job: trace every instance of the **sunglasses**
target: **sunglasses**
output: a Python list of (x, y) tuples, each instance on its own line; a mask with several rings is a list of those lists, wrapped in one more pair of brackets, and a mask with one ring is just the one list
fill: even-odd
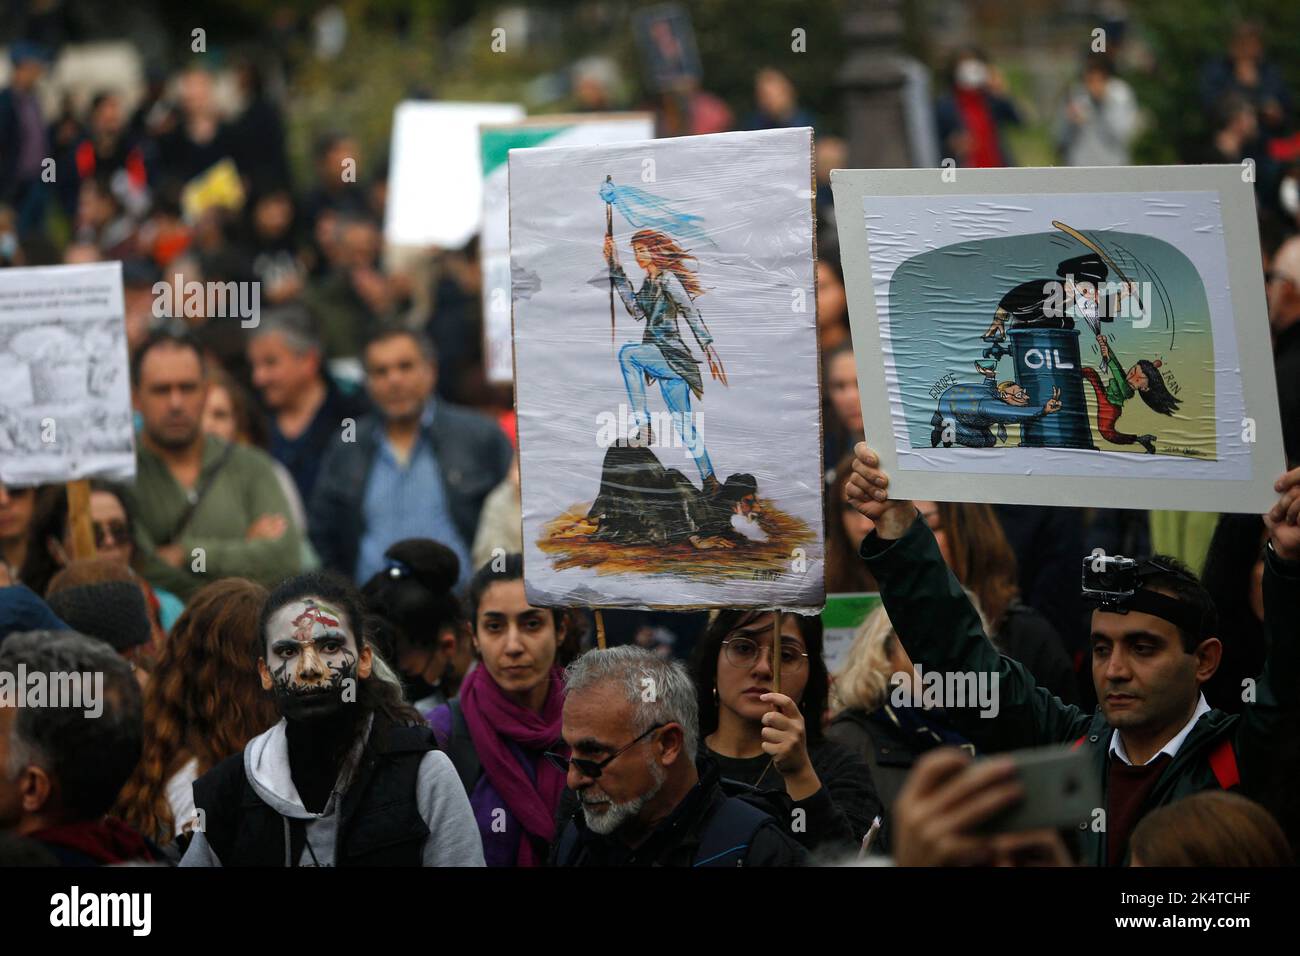
[(597, 761), (549, 752), (544, 753), (544, 757), (550, 761), (553, 766), (567, 774), (570, 764), (575, 767), (586, 778), (597, 779), (601, 776), (603, 769), (624, 753), (640, 742), (649, 735), (668, 724), (658, 723), (648, 729), (628, 744), (603, 760)]
[(130, 543), (130, 539), (126, 521), (116, 519), (108, 522), (92, 522), (95, 544), (96, 548), (104, 548), (110, 543), (125, 545)]

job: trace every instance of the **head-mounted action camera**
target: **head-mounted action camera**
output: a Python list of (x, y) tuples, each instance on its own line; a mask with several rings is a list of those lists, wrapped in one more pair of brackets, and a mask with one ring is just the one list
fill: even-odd
[(1145, 582), (1152, 577), (1161, 574), (1186, 579), (1187, 572), (1149, 560), (1140, 561), (1121, 556), (1089, 555), (1083, 558), (1082, 595), (1084, 601), (1103, 611), (1124, 614), (1134, 611), (1153, 615), (1171, 623), (1188, 633), (1205, 638), (1202, 611), (1186, 602), (1148, 588)]

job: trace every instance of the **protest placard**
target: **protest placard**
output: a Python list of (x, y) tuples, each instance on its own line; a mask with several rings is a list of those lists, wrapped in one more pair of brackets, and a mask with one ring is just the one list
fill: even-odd
[(893, 480), (892, 493), (916, 499), (1262, 513), (1276, 500), (1271, 483), (1285, 469), (1251, 185), (1236, 166), (1084, 169), (838, 170), (832, 175), (866, 434)]
[(606, 146), (518, 149), (510, 153), (511, 252), (517, 405), (519, 416), (526, 591), (533, 604), (639, 607), (757, 606), (820, 609), (824, 595), (820, 394), (816, 340), (810, 132), (807, 128), (693, 137)]

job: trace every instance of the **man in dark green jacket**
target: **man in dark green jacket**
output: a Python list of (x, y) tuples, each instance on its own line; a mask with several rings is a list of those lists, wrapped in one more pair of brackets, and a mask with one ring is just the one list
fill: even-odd
[(134, 400), (144, 422), (137, 453), (137, 476), (125, 493), (134, 519), (140, 572), (152, 584), (187, 600), (205, 584), (229, 576), (245, 576), (271, 587), (299, 570), (301, 535), (290, 518), (290, 510), (269, 456), (260, 450), (205, 435), (201, 426), (208, 385), (200, 350), (192, 338), (163, 331), (154, 333), (137, 351), (132, 371)]
[[(1100, 707), (1092, 714), (1065, 704), (1037, 685), (1025, 667), (997, 653), (985, 635), (978, 615), (945, 564), (933, 536), (911, 502), (888, 498), (889, 480), (873, 450), (859, 443), (848, 489), (849, 501), (876, 524), (860, 552), (878, 580), (883, 602), (912, 661), (937, 672), (996, 675), (1001, 704), (994, 718), (981, 718), (979, 707), (949, 708), (950, 724), (987, 753), (1060, 743), (1090, 749), (1102, 782), (1102, 805), (1082, 837), (1084, 863), (1116, 865), (1126, 861), (1130, 829), (1149, 811), (1201, 790), (1239, 785), (1247, 795), (1262, 797), (1275, 779), (1272, 753), (1300, 709), (1300, 493), (1300, 468), (1291, 470), (1275, 484), (1281, 499), (1264, 518), (1269, 534), (1264, 581), (1265, 622), (1272, 638), (1269, 660), (1255, 684), (1242, 689), (1249, 703), (1240, 717), (1209, 708), (1199, 690), (1217, 668), (1222, 647), (1212, 633), (1193, 634), (1156, 614), (1134, 610), (1121, 614), (1099, 608), (1092, 615), (1092, 667)], [(1197, 585), (1156, 578), (1156, 608), (1176, 618), (1179, 607), (1194, 607)]]

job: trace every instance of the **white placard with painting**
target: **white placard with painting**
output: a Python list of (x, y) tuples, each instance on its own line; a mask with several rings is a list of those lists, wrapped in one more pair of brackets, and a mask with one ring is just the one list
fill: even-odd
[(1088, 169), (835, 170), (832, 176), (866, 432), (901, 497), (932, 500), (1263, 513), (1277, 498), (1271, 487), (1284, 462), (1252, 185), (1235, 165)]
[(517, 406), (519, 417), (526, 592), (532, 603), (555, 606), (696, 608), (726, 606), (819, 610), (824, 600), (820, 393), (815, 319), (811, 131), (807, 128), (678, 138), (606, 146), (518, 149), (510, 152), (511, 258)]

